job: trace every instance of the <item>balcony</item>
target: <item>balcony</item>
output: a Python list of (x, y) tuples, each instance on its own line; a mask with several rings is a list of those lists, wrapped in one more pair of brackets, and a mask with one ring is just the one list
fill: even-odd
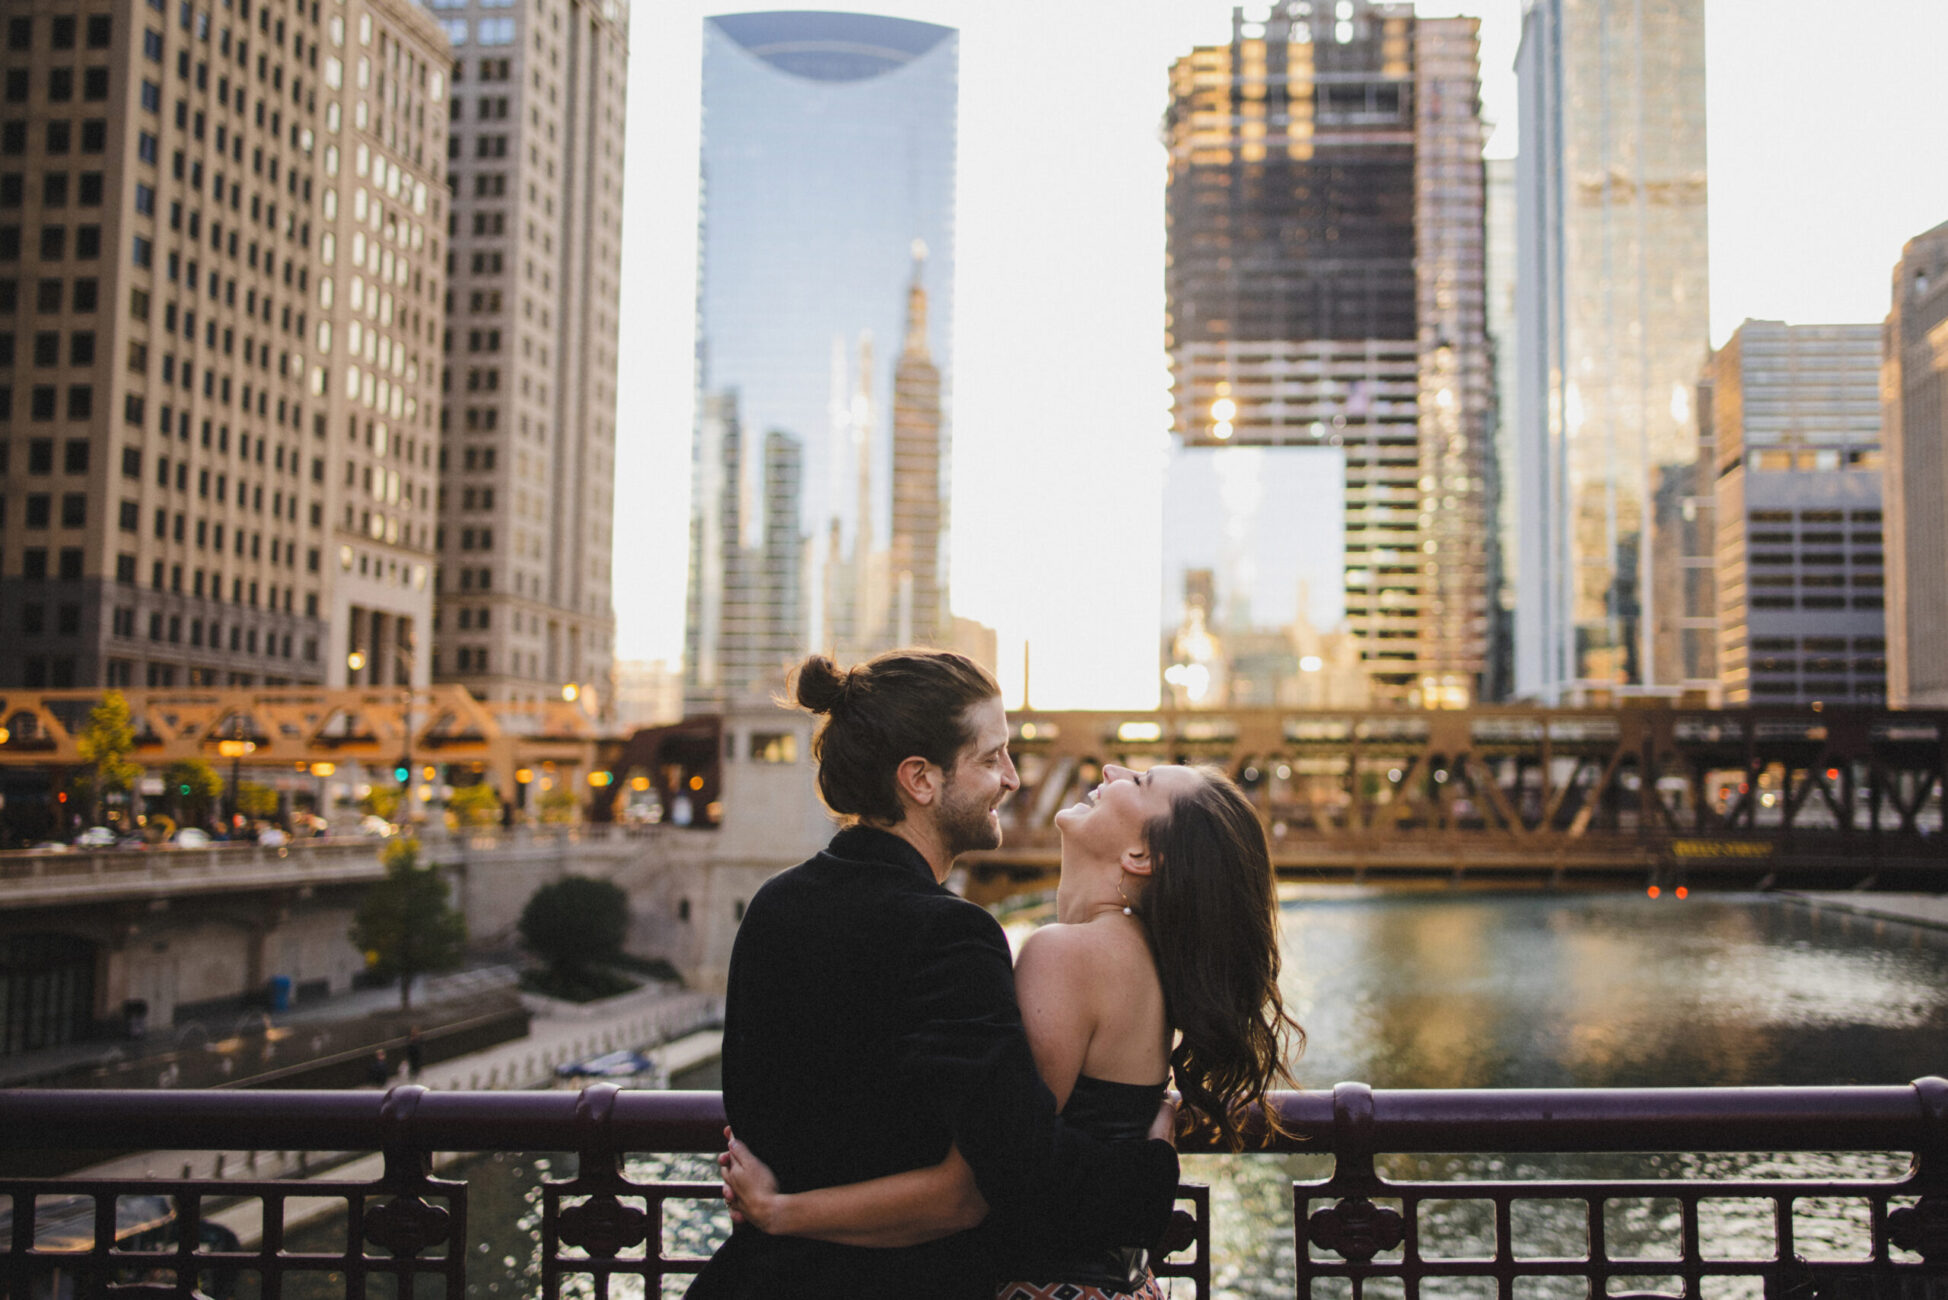
[[(1940, 1300), (1948, 1295), (1948, 1080), (1927, 1077), (1907, 1087), (1390, 1091), (1343, 1083), (1328, 1093), (1280, 1093), (1276, 1103), (1297, 1136), (1272, 1149), (1312, 1157), (1325, 1176), (1291, 1181), (1292, 1273), (1299, 1297), (1459, 1296), (1802, 1300)], [(240, 1275), (268, 1300), (307, 1274), (331, 1276), (333, 1294), (466, 1298), (470, 1267), (504, 1276), (512, 1262), (482, 1256), (468, 1225), (468, 1184), (432, 1173), (434, 1152), (576, 1152), (574, 1176), (541, 1184), (538, 1270), (541, 1296), (661, 1295), (703, 1264), (692, 1245), (715, 1183), (637, 1181), (624, 1164), (625, 1153), (709, 1153), (721, 1148), (722, 1105), (717, 1093), (626, 1091), (601, 1083), (577, 1093), (433, 1092), (409, 1085), (384, 1093), (0, 1091), (0, 1151), (131, 1150), (380, 1152), (367, 1178), (351, 1170), (308, 1179), (0, 1179), (0, 1284), (9, 1300), (74, 1296), (158, 1300), (233, 1293)], [(1599, 1177), (1495, 1177), (1500, 1160), (1442, 1162), (1452, 1177), (1402, 1180), (1388, 1168), (1401, 1153), (1542, 1157), (1554, 1153), (1878, 1153), (1881, 1172), (1841, 1160), (1852, 1172), (1820, 1177), (1768, 1175), (1784, 1160), (1738, 1162), (1739, 1172), (1698, 1174), (1702, 1161), (1645, 1162), (1641, 1172)], [(1199, 1297), (1213, 1296), (1211, 1188), (1185, 1184), (1162, 1277)], [(284, 1247), (293, 1208), (336, 1202), (350, 1225), (342, 1253), (302, 1253)], [(261, 1205), (254, 1242), (214, 1226), (225, 1205)]]

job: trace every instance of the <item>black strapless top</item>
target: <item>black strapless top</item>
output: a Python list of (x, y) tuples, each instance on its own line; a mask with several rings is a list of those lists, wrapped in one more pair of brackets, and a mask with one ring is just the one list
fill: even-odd
[(1061, 1114), (1065, 1123), (1103, 1141), (1144, 1140), (1154, 1120), (1165, 1091), (1165, 1084), (1145, 1085), (1114, 1082), (1079, 1074)]
[[(1065, 1124), (1102, 1141), (1140, 1141), (1146, 1139), (1167, 1086), (1120, 1083), (1079, 1074), (1061, 1113)], [(1091, 1253), (1080, 1252), (1051, 1259), (1018, 1262), (1023, 1271), (1011, 1280), (1043, 1283), (1062, 1282), (1096, 1287), (1110, 1296), (1131, 1296), (1142, 1286), (1148, 1272), (1147, 1243)]]

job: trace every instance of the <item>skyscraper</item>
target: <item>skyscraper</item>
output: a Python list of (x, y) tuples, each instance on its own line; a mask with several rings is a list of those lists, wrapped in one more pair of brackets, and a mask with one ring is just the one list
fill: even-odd
[(1684, 502), (1697, 439), (1693, 386), (1709, 347), (1703, 0), (1528, 0), (1517, 64), (1522, 145), (1518, 160), (1517, 465), (1507, 487), (1514, 494), (1521, 565), (1516, 606), (1516, 691), (1546, 701), (1649, 690), (1669, 693), (1715, 687), (1715, 617), (1704, 592), (1659, 602), (1656, 591), (1683, 591)]
[(442, 458), (438, 674), (487, 699), (550, 699), (573, 687), (607, 716), (614, 637), (611, 574), (627, 18), (622, 0), (429, 0), (454, 47), (451, 140), (453, 252), (444, 380), (446, 451)]
[(0, 682), (32, 686), (424, 683), (429, 662), (438, 394), (436, 357), (444, 320), (446, 43), (430, 18), (406, 0), (335, 0), (305, 9), (247, 0), (140, 6), (97, 0), (28, 0), (6, 6), (0, 76), (0, 480), (7, 504), (0, 553)]
[(1909, 240), (1892, 275), (1892, 305), (1884, 327), (1882, 392), (1886, 469), (1887, 632), (1890, 704), (1896, 707), (1948, 707), (1948, 536), (1948, 362), (1940, 348), (1941, 325), (1948, 320), (1948, 223)]
[[(1487, 625), (1489, 351), (1484, 326), (1483, 185), (1475, 19), (1415, 19), (1410, 5), (1352, 0), (1333, 6), (1286, 0), (1260, 22), (1235, 9), (1230, 45), (1195, 49), (1173, 67), (1166, 287), (1176, 445), (1165, 488), (1165, 685), (1181, 704), (1293, 704), (1316, 698), (1303, 675), (1324, 670), (1325, 658), (1302, 644), (1344, 617), (1371, 700), (1443, 707), (1469, 703), (1479, 691)], [(1344, 556), (1322, 570), (1319, 554)]]
[(785, 664), (814, 645), (856, 657), (901, 640), (945, 637), (946, 467), (951, 434), (953, 242), (958, 36), (950, 27), (831, 11), (717, 15), (704, 23), (703, 227), (699, 290), (699, 384), (686, 642), (686, 695), (705, 708), (741, 693), (776, 690)]
[(1724, 703), (1882, 703), (1886, 697), (1880, 395), (1880, 327), (1873, 325), (1792, 325), (1747, 319), (1708, 364), (1701, 417), (1712, 433), (1710, 474), (1715, 500), (1720, 671)]

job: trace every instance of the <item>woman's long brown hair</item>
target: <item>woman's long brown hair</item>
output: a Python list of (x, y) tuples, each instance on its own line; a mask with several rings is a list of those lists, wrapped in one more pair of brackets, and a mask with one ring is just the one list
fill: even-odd
[[(1170, 1024), (1179, 1036), (1171, 1054), (1172, 1072), (1185, 1104), (1182, 1132), (1235, 1151), (1244, 1147), (1244, 1114), (1277, 1086), (1296, 1087), (1288, 1065), (1304, 1049), (1305, 1031), (1285, 1010), (1278, 984), (1281, 961), (1275, 878), (1263, 825), (1243, 792), (1218, 769), (1199, 766), (1202, 787), (1175, 800), (1170, 813), (1145, 827), (1153, 871), (1139, 910), (1156, 962)], [(1284, 1132), (1276, 1111), (1266, 1108), (1263, 1122), (1272, 1133)]]

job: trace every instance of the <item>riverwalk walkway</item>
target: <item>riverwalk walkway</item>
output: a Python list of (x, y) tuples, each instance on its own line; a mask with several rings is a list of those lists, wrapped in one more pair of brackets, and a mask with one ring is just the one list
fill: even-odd
[(1863, 891), (1834, 892), (1828, 891), (1781, 891), (1779, 896), (1816, 908), (1828, 908), (1878, 920), (1895, 921), (1929, 928), (1948, 929), (1948, 895), (1932, 894), (1874, 893)]
[[(414, 1082), (435, 1090), (516, 1090), (554, 1087), (556, 1066), (623, 1049), (647, 1049), (664, 1079), (715, 1058), (720, 1046), (721, 995), (689, 990), (645, 989), (582, 1006), (524, 995), (535, 1016), (527, 1036), (427, 1066)], [(210, 1152), (150, 1151), (127, 1154), (72, 1174), (77, 1179), (207, 1178), (224, 1179), (279, 1179), (308, 1176), (334, 1164), (332, 1177), (359, 1179), (377, 1177), (376, 1155), (370, 1170), (342, 1163), (342, 1153), (247, 1151)], [(402, 1070), (390, 1082), (408, 1082)]]

